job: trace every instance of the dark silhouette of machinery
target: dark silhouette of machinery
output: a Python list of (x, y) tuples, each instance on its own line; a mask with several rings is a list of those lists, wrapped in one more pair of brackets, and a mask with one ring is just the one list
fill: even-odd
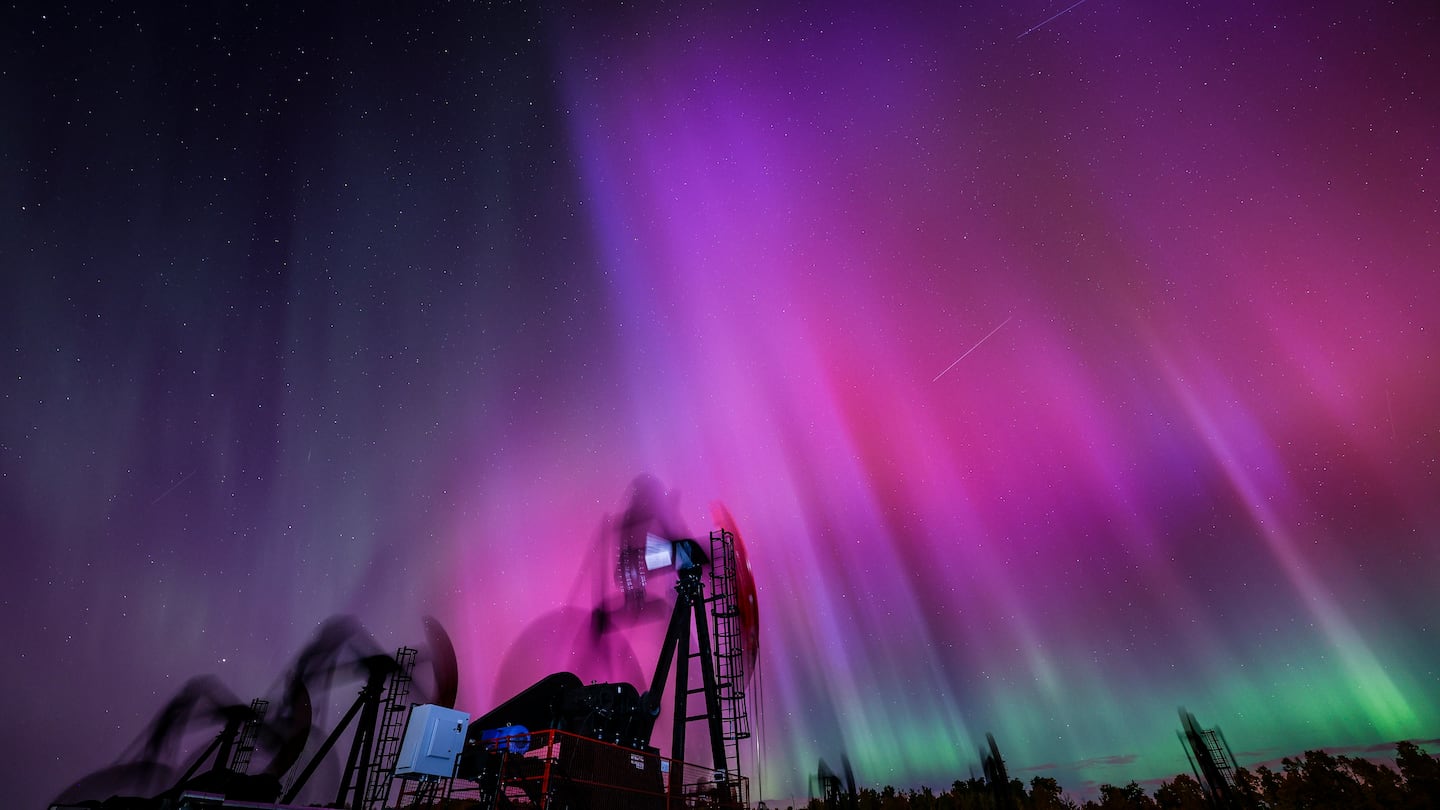
[(986, 737), (988, 750), (982, 748), (981, 756), (984, 775), (997, 808), (1008, 810), (1016, 806), (1015, 798), (1012, 796), (1010, 780), (1006, 767), (993, 734), (987, 733)]
[[(279, 779), (274, 769), (287, 767), (292, 752), (297, 750), (294, 738), (308, 731), (309, 716), (305, 709), (287, 711), (267, 722), (268, 700), (257, 699), (248, 704), (241, 703), (214, 676), (200, 676), (192, 679), (162, 708), (139, 739), (115, 764), (84, 777), (57, 797), (54, 804), (63, 805), (104, 797), (103, 806), (159, 806), (174, 799), (187, 789), (223, 793), (241, 800), (272, 801), (279, 792)], [(183, 772), (172, 766), (183, 739), (192, 732), (217, 725), (221, 728)], [(251, 757), (258, 746), (275, 752), (268, 766), (258, 774), (248, 774)]]
[[(642, 587), (654, 571), (675, 569), (675, 600), (657, 662), (645, 692), (628, 683), (584, 683), (567, 671), (546, 676), (470, 724), (455, 774), (479, 785), (482, 807), (504, 803), (502, 782), (524, 792), (532, 803), (545, 807), (645, 806), (649, 801), (664, 806), (664, 791), (702, 790), (716, 806), (736, 806), (743, 789), (737, 742), (750, 734), (744, 710), (744, 638), (738, 623), (740, 612), (734, 535), (722, 527), (711, 533), (708, 550), (693, 538), (667, 539), (648, 534), (643, 549), (636, 543), (621, 548), (616, 580), (622, 587)], [(673, 674), (672, 719), (669, 761), (683, 764), (687, 753), (686, 730), (690, 723), (704, 722), (713, 768), (702, 789), (668, 773), (651, 741)], [(544, 759), (524, 757), (549, 731), (559, 753)], [(537, 781), (525, 769), (560, 769), (562, 778)], [(699, 661), (701, 686), (692, 688), (690, 661)], [(713, 588), (710, 598), (703, 593), (707, 568)], [(704, 707), (692, 715), (691, 700), (698, 694)], [(626, 593), (626, 605), (643, 603), (643, 597)], [(625, 784), (614, 784), (614, 774), (625, 774)]]
[[(334, 678), (356, 670), (366, 676), (359, 697), (284, 792), (284, 802), (295, 800), (349, 727), (355, 729), (333, 807), (373, 810), (384, 805), (408, 707), (407, 698), (418, 650), (403, 646), (395, 656), (383, 655), (356, 621), (342, 616), (325, 621), (282, 680), (278, 696), (242, 704), (213, 675), (194, 678), (159, 712), (146, 731), (117, 762), (78, 781), (54, 800), (53, 805), (145, 810), (174, 807), (185, 793), (219, 795), (235, 802), (272, 803), (281, 798), (284, 779), (300, 761), (315, 725), (311, 694), (328, 691)], [(454, 703), (458, 673), (453, 648), (441, 625), (426, 617), (432, 701)], [(173, 764), (186, 735), (217, 724), (220, 730), (183, 772)], [(256, 773), (248, 772), (256, 751), (268, 753), (266, 764)]]
[(859, 797), (853, 770), (848, 756), (842, 755), (841, 761), (844, 779), (843, 783), (840, 775), (833, 771), (823, 757), (819, 760), (816, 777), (816, 782), (825, 810), (859, 810)]
[(366, 794), (366, 787), (375, 753), (375, 738), (383, 697), (388, 693), (393, 704), (397, 696), (397, 683), (407, 683), (410, 676), (408, 669), (399, 662), (402, 658), (413, 664), (414, 650), (403, 647), (395, 657), (380, 655), (367, 656), (361, 663), (368, 674), (356, 700), (285, 794), (282, 802), (289, 803), (294, 801), (325, 757), (358, 715), (350, 750), (333, 806), (359, 808)]
[[(338, 617), (324, 624), (313, 642), (299, 658), (290, 678), (295, 689), (315, 680), (328, 684), (331, 678), (345, 671), (364, 674), (364, 681), (355, 700), (286, 791), (281, 801), (288, 804), (295, 801), (352, 723), (354, 730), (335, 796), (329, 807), (356, 810), (376, 810), (384, 805), (389, 795), (394, 768), (409, 709), (409, 697), (419, 650), (401, 646), (393, 656), (381, 652), (362, 627), (351, 619)], [(457, 691), (458, 671), (452, 644), (436, 619), (424, 618), (434, 682), (434, 704), (453, 706)]]
[[(174, 789), (204, 790), (220, 793), (235, 794), (237, 798), (269, 794), (270, 786), (266, 780), (259, 780), (259, 785), (247, 775), (248, 767), (268, 706), (268, 701), (257, 698), (248, 705), (233, 704), (219, 708), (219, 714), (225, 720), (222, 729), (181, 778)], [(213, 756), (212, 766), (203, 772), (199, 769)]]
[(1223, 810), (1240, 807), (1240, 800), (1236, 789), (1234, 756), (1220, 728), (1202, 729), (1194, 716), (1181, 706), (1179, 710), (1182, 727), (1177, 733), (1197, 778), (1201, 783), (1212, 805)]
[[(608, 631), (656, 619), (668, 607), (669, 618), (658, 658), (644, 691), (629, 681), (586, 684), (568, 671), (546, 675), (467, 726), (463, 711), (447, 722), (460, 754), (440, 760), (455, 766), (416, 772), (407, 760), (400, 795), (412, 789), (410, 807), (438, 799), (438, 781), (470, 780), (493, 806), (517, 791), (546, 809), (672, 807), (679, 796), (687, 806), (742, 807), (748, 802), (748, 782), (741, 776), (740, 742), (750, 736), (745, 689), (759, 642), (754, 580), (730, 516), (719, 505), (708, 545), (682, 535), (672, 495), (647, 475), (634, 483), (629, 509), (613, 524), (616, 555), (603, 568), (595, 606), (579, 631), (577, 653), (608, 653)], [(238, 801), (267, 805), (310, 800), (336, 786), (330, 808), (381, 810), (390, 800), (411, 707), (409, 701), (417, 660), (430, 660), (430, 679), (428, 717), (437, 718), (456, 703), (458, 671), (454, 649), (439, 622), (426, 618), (426, 652), (408, 646), (386, 655), (355, 620), (338, 616), (325, 622), (296, 658), (269, 699), (242, 705), (212, 678), (195, 679), (163, 710), (129, 756), (73, 785), (54, 804), (117, 810), (158, 810), (196, 801)], [(359, 680), (358, 695), (327, 734), (312, 706), (312, 695), (328, 695), (335, 680)], [(182, 773), (175, 756), (192, 725), (220, 728), (201, 754)], [(686, 765), (688, 727), (703, 723), (711, 766), (699, 769)], [(650, 742), (668, 697), (672, 712), (669, 760)], [(675, 573), (674, 602), (647, 593), (648, 585), (669, 569)], [(259, 774), (247, 773), (257, 750), (270, 755)], [(330, 757), (348, 732), (350, 744), (340, 765)], [(543, 768), (543, 780), (528, 779), (527, 769)], [(545, 757), (527, 756), (543, 740)], [(698, 661), (699, 686), (694, 685), (691, 661)], [(612, 600), (608, 577), (620, 593)], [(299, 761), (316, 744), (302, 768)], [(573, 621), (574, 610), (558, 618)]]

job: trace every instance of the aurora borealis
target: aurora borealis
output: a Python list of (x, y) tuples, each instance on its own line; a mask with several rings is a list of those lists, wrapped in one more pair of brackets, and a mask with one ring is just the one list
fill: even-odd
[[(3, 167), (0, 513), (9, 557), (0, 578), (10, 711), (0, 781), (28, 808), (117, 757), (187, 677), (213, 672), (241, 697), (265, 692), (326, 616), (354, 613), (386, 648), (420, 641), (425, 613), (446, 624), (461, 659), (460, 708), (480, 715), (505, 695), (507, 672), (638, 678), (624, 656), (586, 660), (568, 642), (591, 599), (597, 530), (641, 471), (674, 488), (689, 529), (708, 532), (712, 499), (733, 512), (751, 551), (762, 606), (763, 795), (801, 796), (818, 757), (850, 756), (862, 783), (944, 786), (979, 769), (978, 746), (993, 731), (1016, 777), (1055, 776), (1067, 789), (1169, 776), (1188, 768), (1174, 733), (1178, 704), (1223, 729), (1243, 765), (1302, 751), (1440, 737), (1440, 313), (1440, 14), (1431, 3), (1203, 3), (1169, 6), (1090, 0), (1070, 3), (678, 4), (627, 9), (439, 4), (316, 10), (271, 3), (139, 10), (22, 4), (5, 12)], [(642, 623), (624, 637), (647, 672), (662, 629)]]

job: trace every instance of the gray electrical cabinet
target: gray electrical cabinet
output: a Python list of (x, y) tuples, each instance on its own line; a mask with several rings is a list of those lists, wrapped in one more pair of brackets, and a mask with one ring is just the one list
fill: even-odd
[(411, 778), (422, 776), (449, 777), (453, 775), (456, 759), (464, 743), (470, 717), (465, 712), (432, 704), (413, 706), (394, 772), (396, 777)]

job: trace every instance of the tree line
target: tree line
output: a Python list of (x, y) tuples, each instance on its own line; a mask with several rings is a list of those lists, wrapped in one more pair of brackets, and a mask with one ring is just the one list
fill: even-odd
[(1134, 781), (1123, 786), (1101, 785), (1098, 798), (1077, 802), (1064, 793), (1055, 778), (1036, 776), (1027, 785), (1015, 778), (1006, 787), (975, 778), (954, 781), (948, 790), (938, 792), (928, 787), (903, 792), (890, 786), (860, 789), (856, 795), (827, 803), (821, 799), (811, 799), (807, 810), (1433, 810), (1440, 807), (1440, 759), (1411, 742), (1399, 742), (1393, 766), (1379, 764), (1367, 759), (1310, 750), (1297, 758), (1283, 758), (1277, 770), (1263, 765), (1252, 770), (1236, 769), (1233, 795), (1223, 802), (1212, 801), (1199, 781), (1185, 773), (1161, 782), (1152, 795)]

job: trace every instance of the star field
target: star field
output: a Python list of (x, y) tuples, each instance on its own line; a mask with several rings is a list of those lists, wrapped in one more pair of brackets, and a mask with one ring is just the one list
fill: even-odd
[(1440, 327), (1439, 16), (1429, 3), (1213, 3), (1158, 7), (1091, 0), (1086, 3), (671, 5), (660, 8), (456, 4), (322, 9), (293, 4), (125, 9), (86, 4), (17, 5), (3, 12), (0, 346), (0, 518), (9, 559), (0, 569), (0, 614), (12, 704), (0, 775), (19, 806), (37, 806), (118, 756), (188, 677), (213, 672), (241, 697), (261, 695), (328, 615), (354, 613), (386, 648), (422, 640), (421, 615), (443, 621), (461, 658), (460, 708), (481, 715), (525, 678), (571, 668), (584, 679), (645, 678), (664, 629), (642, 622), (590, 657), (570, 643), (592, 605), (596, 533), (640, 471), (673, 486), (689, 530), (708, 532), (712, 499), (731, 509), (751, 550), (762, 614), (760, 776), (764, 797), (801, 795), (818, 758), (848, 754), (864, 784), (946, 785), (978, 768), (977, 746), (993, 731), (1015, 776), (1052, 775), (1072, 791), (1188, 770), (1174, 731), (1178, 704), (1223, 729), (1243, 764), (1323, 746), (1360, 746), (1440, 735), (1435, 582), (1440, 574)]

